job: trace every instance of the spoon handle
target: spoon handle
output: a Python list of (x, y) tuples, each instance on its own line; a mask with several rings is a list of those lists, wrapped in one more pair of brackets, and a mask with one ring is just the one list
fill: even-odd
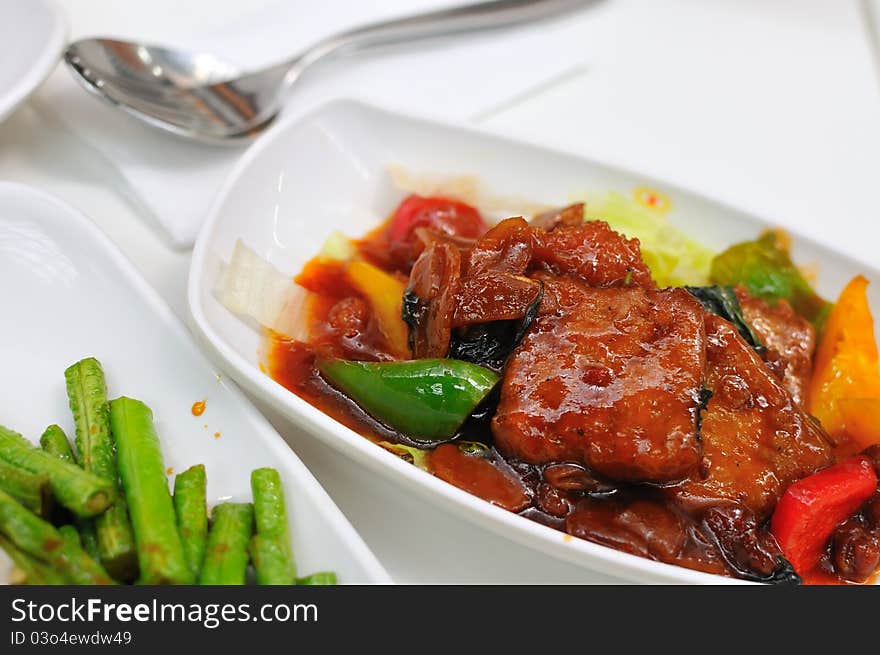
[(544, 19), (595, 3), (598, 0), (493, 0), (420, 14), (371, 24), (347, 31), (323, 40), (297, 58), (295, 67), (301, 70), (327, 55), (401, 43), (415, 40), (455, 35), (470, 32), (502, 28)]

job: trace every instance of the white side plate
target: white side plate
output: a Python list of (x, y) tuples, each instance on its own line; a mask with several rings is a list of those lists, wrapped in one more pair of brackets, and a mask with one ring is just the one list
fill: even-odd
[(44, 81), (57, 64), (66, 41), (67, 29), (66, 19), (59, 8), (49, 0), (0, 0), (0, 122), (6, 117)]
[[(196, 463), (206, 464), (209, 506), (226, 499), (250, 500), (249, 474), (254, 467), (271, 466), (279, 469), (286, 491), (292, 538), (298, 569), (303, 574), (321, 570), (336, 570), (340, 583), (388, 583), (390, 578), (336, 506), (278, 434), (244, 397), (233, 383), (220, 376), (201, 353), (183, 325), (112, 243), (83, 216), (52, 197), (20, 185), (0, 182), (0, 358), (4, 372), (0, 379), (0, 422), (36, 440), (47, 424), (57, 422), (73, 437), (73, 428), (66, 397), (63, 371), (67, 365), (92, 354), (103, 363), (111, 396), (127, 395), (143, 400), (153, 409), (166, 466), (178, 472)], [(191, 411), (193, 402), (206, 399), (205, 412), (197, 418)]]
[[(359, 236), (377, 225), (403, 196), (391, 183), (388, 165), (401, 165), (412, 171), (444, 175), (474, 174), (493, 194), (522, 197), (552, 205), (566, 203), (578, 190), (617, 190), (627, 195), (644, 184), (664, 192), (672, 199), (671, 221), (704, 244), (720, 249), (737, 241), (754, 238), (767, 222), (693, 194), (627, 171), (468, 130), (400, 116), (353, 102), (335, 102), (298, 122), (282, 122), (247, 152), (223, 188), (197, 241), (189, 281), (189, 304), (196, 331), (221, 367), (252, 393), (343, 454), (398, 483), (403, 492), (413, 492), (482, 527), (553, 556), (613, 576), (647, 582), (720, 583), (726, 579), (636, 557), (566, 535), (493, 506), (406, 463), (328, 417), (263, 374), (259, 369), (261, 335), (222, 307), (213, 295), (221, 262), (229, 260), (235, 241), (240, 238), (286, 273), (294, 274), (318, 251), (331, 230)], [(861, 271), (875, 281), (870, 295), (874, 308), (880, 308), (880, 275), (844, 257), (795, 236), (794, 258), (801, 262), (821, 262), (820, 291), (832, 299), (853, 274)]]

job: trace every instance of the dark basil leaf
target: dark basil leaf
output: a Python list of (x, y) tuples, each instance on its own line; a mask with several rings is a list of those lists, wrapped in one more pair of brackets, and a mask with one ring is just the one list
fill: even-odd
[(427, 303), (423, 302), (415, 293), (407, 289), (404, 294), (402, 308), (402, 318), (409, 328), (408, 333), (408, 345), (412, 351), (414, 348), (414, 335), (418, 325), (424, 318), (424, 315), (428, 308)]
[(757, 352), (761, 353), (766, 349), (760, 339), (755, 333), (749, 323), (744, 318), (740, 304), (732, 287), (726, 286), (707, 286), (705, 287), (685, 287), (685, 289), (699, 301), (708, 312), (715, 314), (731, 322), (737, 329), (740, 334)]

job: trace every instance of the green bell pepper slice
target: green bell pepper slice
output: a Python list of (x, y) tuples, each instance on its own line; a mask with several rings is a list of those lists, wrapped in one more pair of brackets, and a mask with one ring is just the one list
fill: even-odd
[(792, 261), (787, 249), (775, 231), (764, 232), (757, 240), (735, 244), (714, 258), (711, 265), (710, 277), (712, 284), (732, 286), (744, 285), (750, 294), (773, 304), (780, 299), (786, 299), (795, 311), (813, 324), (819, 333), (833, 304), (819, 297)]
[(386, 425), (416, 440), (435, 441), (451, 438), (475, 409), (498, 383), (499, 376), (487, 368), (465, 361), (449, 359), (425, 359), (383, 362), (366, 362), (335, 359), (325, 359), (316, 362), (317, 368), (327, 381), (353, 400), (369, 414)]

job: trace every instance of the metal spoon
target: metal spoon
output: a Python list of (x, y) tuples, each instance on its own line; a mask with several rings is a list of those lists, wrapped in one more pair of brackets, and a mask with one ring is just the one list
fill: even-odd
[(63, 57), (74, 73), (74, 77), (90, 92), (151, 125), (181, 136), (212, 144), (236, 144), (245, 142), (261, 133), (276, 117), (290, 88), (311, 65), (329, 56), (415, 40), (513, 26), (557, 15), (592, 3), (597, 0), (496, 0), (372, 24), (325, 39), (295, 57), (260, 71), (245, 73), (211, 55), (183, 52), (167, 48), (109, 39), (86, 39), (70, 44)]

